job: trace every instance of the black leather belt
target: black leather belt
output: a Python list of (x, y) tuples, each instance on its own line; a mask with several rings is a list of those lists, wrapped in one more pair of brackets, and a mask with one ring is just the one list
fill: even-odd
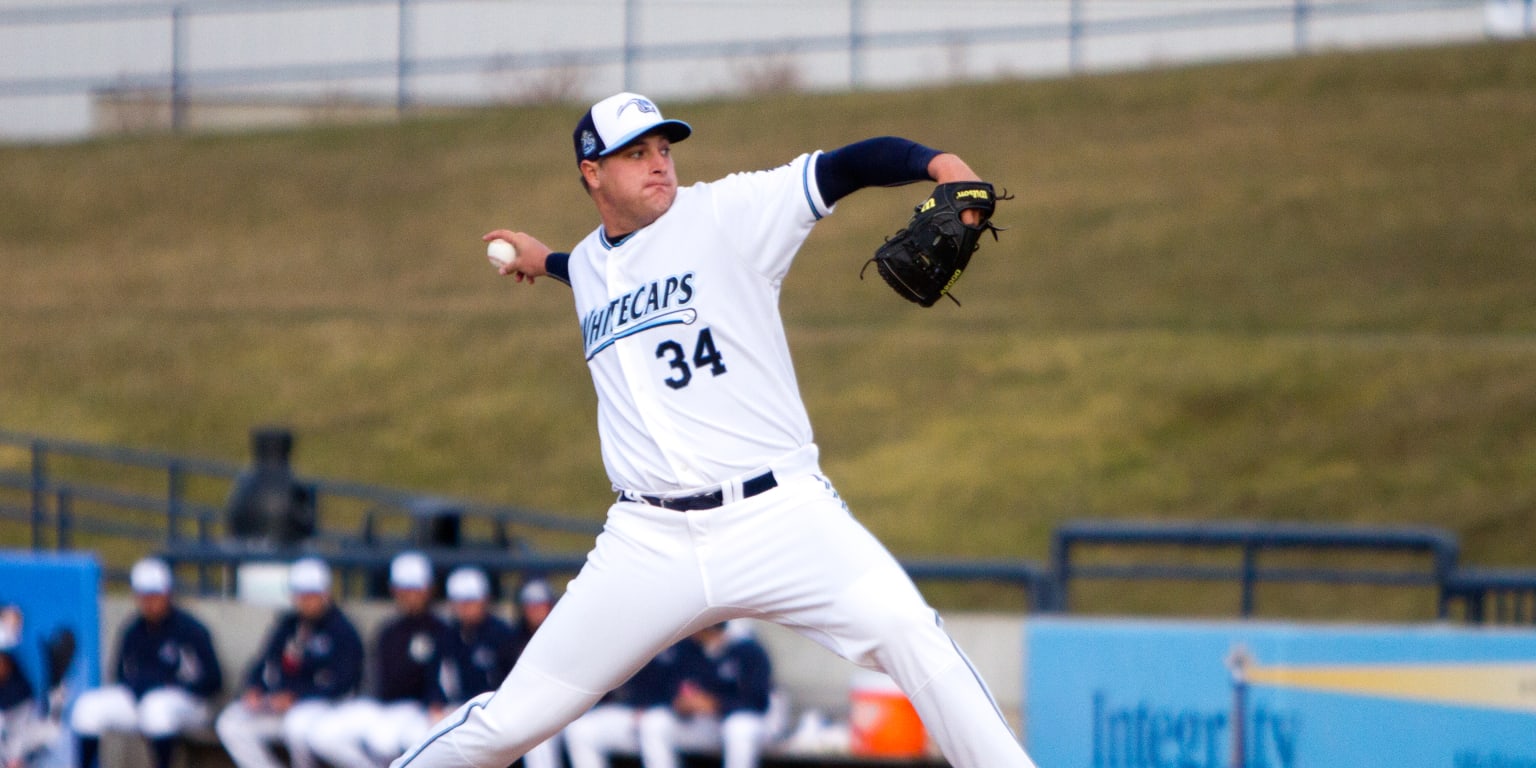
[[(683, 497), (663, 497), (631, 493), (620, 493), (620, 500), (640, 501), (655, 506), (681, 512), (712, 509), (722, 506), (724, 502), (724, 494), (720, 488)], [(773, 472), (770, 470), (742, 482), (742, 498), (749, 498), (775, 488), (778, 484)]]

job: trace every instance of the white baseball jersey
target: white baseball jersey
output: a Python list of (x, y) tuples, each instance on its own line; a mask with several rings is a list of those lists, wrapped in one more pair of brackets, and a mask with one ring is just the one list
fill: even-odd
[(655, 222), (614, 244), (600, 228), (575, 247), (569, 262), (569, 275), (599, 404), (599, 427), (605, 466), (616, 489), (669, 493), (719, 484), (812, 443), (812, 433), (796, 380), (778, 308), (780, 286), (795, 254), (817, 220), (829, 213), (814, 182), (815, 152), (774, 170), (732, 175), (718, 181), (679, 188), (673, 206)]

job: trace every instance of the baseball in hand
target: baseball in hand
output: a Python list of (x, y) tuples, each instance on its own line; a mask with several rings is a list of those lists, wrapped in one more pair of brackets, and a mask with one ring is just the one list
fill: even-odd
[(487, 249), (487, 256), (490, 262), (499, 269), (514, 262), (517, 256), (514, 246), (508, 241), (501, 239), (496, 239), (489, 242)]

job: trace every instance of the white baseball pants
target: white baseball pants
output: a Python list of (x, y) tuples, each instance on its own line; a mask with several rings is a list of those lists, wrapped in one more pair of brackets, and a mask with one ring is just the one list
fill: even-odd
[(737, 498), (740, 483), (728, 484), (727, 503), (715, 509), (679, 512), (627, 500), (615, 503), (585, 565), (498, 690), (475, 698), (445, 719), (424, 742), (395, 761), (394, 768), (502, 768), (568, 724), (664, 648), (699, 629), (732, 618), (750, 617), (783, 624), (861, 666), (880, 669), (892, 677), (912, 702), (947, 759), (958, 768), (1027, 768), (1033, 766), (1001, 715), (984, 684), (893, 556), (850, 514), (827, 480), (815, 473), (813, 451), (802, 466), (773, 466), (780, 487), (746, 499)]
[(557, 733), (529, 751), (522, 756), (524, 768), (562, 768), (563, 764), (560, 755), (563, 742), (562, 734)]
[(59, 734), (58, 723), (41, 715), (35, 705), (34, 701), (29, 699), (0, 712), (0, 765), (26, 765), (28, 760), (50, 748), (56, 741)]
[(621, 705), (598, 705), (567, 726), (564, 733), (572, 768), (608, 768), (611, 754), (640, 755), (643, 768), (676, 768), (680, 765), (679, 752), (719, 751), (723, 758), (722, 768), (756, 768), (761, 752), (771, 736), (765, 716), (755, 713), (737, 713), (723, 720), (711, 717), (680, 718), (668, 707), (655, 707), (640, 711)]
[(770, 736), (764, 716), (758, 713), (738, 712), (723, 718), (704, 716), (681, 718), (670, 708), (656, 708), (646, 712), (639, 722), (639, 737), (644, 768), (680, 768), (679, 752), (699, 752), (718, 749), (722, 758), (722, 768), (756, 768), (762, 751)]
[(71, 707), (70, 726), (77, 735), (96, 738), (109, 731), (136, 731), (151, 739), (166, 738), (188, 730), (205, 726), (208, 722), (209, 710), (207, 701), (181, 688), (167, 686), (149, 690), (137, 702), (128, 686), (113, 685), (82, 692)]
[[(311, 732), (336, 706), (329, 701), (311, 699), (299, 701), (282, 715), (248, 709), (242, 701), (236, 700), (224, 709), (215, 721), (215, 729), (224, 748), (238, 768), (318, 768), (318, 762), (309, 746)], [(289, 767), (278, 761), (268, 745), (281, 741), (289, 753)]]
[(563, 735), (572, 768), (607, 768), (610, 764), (608, 756), (615, 753), (639, 754), (638, 723), (641, 712), (630, 706), (614, 704), (599, 704), (583, 714), (565, 728)]
[(430, 726), (427, 710), (421, 703), (408, 701), (385, 704), (370, 698), (355, 698), (337, 705), (309, 732), (308, 745), (313, 753), (335, 768), (382, 768), (426, 735)]

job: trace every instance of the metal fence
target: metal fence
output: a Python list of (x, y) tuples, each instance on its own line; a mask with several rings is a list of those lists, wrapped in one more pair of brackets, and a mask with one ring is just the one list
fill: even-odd
[[(304, 554), (324, 557), (338, 572), (343, 595), (380, 594), (390, 558), (406, 547), (424, 551), (441, 570), (473, 563), (497, 579), (532, 574), (575, 574), (600, 526), (595, 522), (503, 505), (490, 505), (360, 483), (301, 478), (316, 502), (318, 526), (314, 535), (290, 546), (232, 538), (224, 504), (235, 481), (246, 468), (225, 462), (0, 431), (0, 523), (7, 523), (12, 535), (0, 536), (0, 545), (45, 550), (91, 549), (99, 554), (107, 581), (122, 584), (134, 559), (156, 553), (195, 577), (188, 583), (198, 595), (235, 595), (241, 565), (290, 560)], [(1001, 584), (1018, 590), (1028, 607), (1045, 608), (1054, 592), (1044, 568), (1022, 561), (925, 561), (904, 564), (915, 580)]]
[(709, 3), (692, 0), (315, 0), (133, 0), (97, 3), (0, 8), (0, 134), (26, 131), (27, 112), (71, 111), (74, 132), (90, 131), (104, 120), (90, 115), (103, 100), (149, 95), (173, 128), (189, 127), (194, 106), (217, 100), (252, 103), (309, 99), (331, 106), (355, 99), (404, 110), (423, 104), (582, 99), (621, 88), (669, 97), (782, 88), (825, 90), (902, 87), (934, 82), (1067, 74), (1097, 69), (1142, 67), (1211, 59), (1283, 55), (1338, 48), (1453, 41), (1531, 34), (1533, 0), (950, 0), (938, 14), (932, 4), (906, 0), (743, 0)]
[(1469, 568), (1459, 570), (1449, 575), (1444, 586), (1445, 601), (1448, 606), (1459, 611), (1463, 620), (1469, 623), (1490, 624), (1536, 624), (1536, 569), (1499, 569)]
[(99, 553), (108, 581), (122, 582), (134, 559), (154, 552), (194, 567), (198, 593), (231, 594), (235, 567), (246, 562), (290, 559), (301, 554), (316, 554), (356, 572), (379, 570), (396, 551), (408, 547), (431, 551), (444, 566), (460, 562), (495, 563), (497, 572), (574, 571), (584, 557), (584, 546), (601, 528), (597, 523), (510, 506), (489, 505), (361, 483), (301, 478), (315, 502), (319, 524), (314, 535), (291, 547), (237, 540), (230, 535), (224, 503), (245, 467), (229, 463), (114, 446), (99, 445), (0, 431), (0, 520), (15, 525), (0, 544), (43, 550), (91, 549)]
[[(320, 510), (316, 535), (290, 547), (232, 540), (221, 503), (244, 468), (229, 463), (0, 431), (0, 547), (96, 550), (109, 582), (122, 583), (134, 558), (156, 553), (196, 577), (186, 582), (198, 595), (235, 594), (241, 565), (286, 561), (307, 553), (323, 557), (339, 571), (342, 595), (382, 595), (389, 560), (404, 548), (425, 550), (440, 570), (473, 563), (499, 578), (576, 573), (599, 526), (592, 522), (507, 506), (493, 506), (357, 483), (304, 478)], [(1438, 528), (1212, 522), (1071, 521), (1055, 530), (1050, 561), (941, 559), (902, 562), (914, 580), (998, 585), (1018, 591), (1029, 611), (1065, 611), (1079, 606), (1072, 589), (1091, 582), (1224, 583), (1238, 587), (1240, 598), (1224, 612), (1246, 617), (1258, 612), (1254, 591), (1260, 584), (1313, 584), (1427, 590), (1433, 593), (1432, 618), (1473, 623), (1536, 624), (1536, 570), (1464, 568), (1455, 536)], [(1268, 562), (1275, 553), (1308, 555), (1300, 561)]]
[[(1059, 592), (1052, 605), (1063, 611), (1070, 605), (1069, 586), (1074, 582), (1097, 580), (1137, 581), (1156, 580), (1225, 582), (1239, 585), (1238, 614), (1252, 616), (1256, 609), (1255, 588), (1264, 583), (1362, 584), (1389, 587), (1424, 587), (1438, 591), (1436, 618), (1448, 617), (1447, 580), (1457, 571), (1460, 553), (1457, 539), (1442, 530), (1421, 527), (1337, 526), (1217, 522), (1195, 524), (1077, 521), (1062, 525), (1055, 533), (1052, 557)], [(1225, 562), (1206, 563), (1156, 556), (1135, 557), (1131, 549), (1152, 547), (1225, 553)], [(1284, 552), (1337, 553), (1344, 556), (1333, 561), (1302, 564), (1268, 564), (1265, 555)], [(1096, 548), (1110, 555), (1096, 560), (1084, 553)]]

